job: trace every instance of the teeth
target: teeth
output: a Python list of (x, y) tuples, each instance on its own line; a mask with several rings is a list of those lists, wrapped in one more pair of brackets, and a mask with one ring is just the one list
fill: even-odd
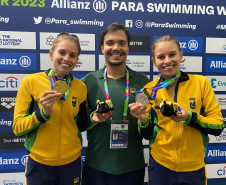
[(112, 55), (113, 57), (117, 57), (121, 55)]
[(63, 66), (68, 67), (70, 66), (66, 64), (62, 64)]
[(169, 67), (164, 67), (165, 69), (169, 69), (173, 67), (174, 66), (167, 66)]

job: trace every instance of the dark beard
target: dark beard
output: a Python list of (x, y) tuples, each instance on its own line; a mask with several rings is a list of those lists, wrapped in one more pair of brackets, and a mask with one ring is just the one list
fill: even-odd
[(119, 66), (123, 64), (123, 61), (122, 61), (118, 63), (113, 63), (109, 61), (107, 61), (105, 62), (112, 66)]

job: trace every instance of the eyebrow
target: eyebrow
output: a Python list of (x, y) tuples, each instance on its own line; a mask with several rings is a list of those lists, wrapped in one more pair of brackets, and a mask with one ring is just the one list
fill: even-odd
[[(120, 41), (118, 42), (128, 42), (125, 40), (115, 40), (117, 41), (116, 42)], [(107, 40), (104, 42), (115, 41), (114, 39), (110, 39), (108, 40)]]

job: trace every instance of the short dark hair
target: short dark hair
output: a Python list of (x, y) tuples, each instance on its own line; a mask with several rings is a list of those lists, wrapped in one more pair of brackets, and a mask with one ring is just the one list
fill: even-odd
[(111, 31), (115, 31), (120, 29), (125, 31), (127, 37), (128, 45), (129, 46), (131, 38), (131, 36), (129, 30), (123, 25), (117, 22), (113, 22), (115, 23), (112, 23), (106, 27), (103, 31), (101, 35), (101, 44), (103, 47), (104, 41), (104, 37), (107, 33)]
[(52, 49), (51, 49), (53, 52), (56, 46), (60, 40), (69, 40), (73, 42), (77, 45), (78, 49), (78, 55), (80, 55), (81, 49), (80, 43), (79, 41), (79, 37), (78, 39), (77, 35), (68, 33), (69, 32), (62, 32), (57, 35), (57, 36), (54, 40), (52, 45)]

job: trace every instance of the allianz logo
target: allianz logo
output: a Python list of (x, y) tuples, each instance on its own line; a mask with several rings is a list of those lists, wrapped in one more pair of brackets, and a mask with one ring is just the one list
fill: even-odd
[(23, 157), (22, 155), (21, 161), (20, 158), (11, 158), (7, 159), (7, 158), (0, 157), (0, 165), (20, 165), (20, 161), (21, 163), (22, 165), (26, 166), (28, 155), (24, 155)]
[(5, 126), (3, 125), (7, 126), (11, 126), (12, 125), (12, 121), (6, 121), (3, 119), (1, 120), (0, 121), (0, 125)]
[(216, 150), (209, 150), (207, 156), (210, 157), (225, 157), (226, 155), (226, 151)]
[(226, 62), (220, 61), (211, 61), (210, 68), (226, 68)]
[(92, 6), (93, 8), (97, 13), (101, 13), (105, 11), (107, 7), (107, 2), (106, 4), (105, 0), (94, 0), (92, 5), (90, 2), (79, 1), (65, 0), (53, 0), (51, 6), (51, 8), (60, 8), (75, 9), (79, 9), (90, 10)]
[(179, 42), (180, 46), (180, 48), (184, 48), (183, 49), (187, 48), (187, 45), (189, 49), (192, 50), (196, 50), (198, 47), (198, 42), (195, 40), (190, 40), (188, 43), (188, 44), (185, 42)]
[(19, 158), (3, 159), (5, 158), (1, 157), (0, 158), (0, 165), (5, 165), (18, 164), (19, 166), (20, 162), (19, 164)]
[[(22, 67), (29, 67), (31, 63), (31, 59), (27, 56), (22, 56), (21, 58), (20, 56), (19, 63)], [(17, 63), (17, 59), (6, 59), (2, 58), (0, 61), (0, 65), (14, 65), (16, 66), (18, 62)]]

